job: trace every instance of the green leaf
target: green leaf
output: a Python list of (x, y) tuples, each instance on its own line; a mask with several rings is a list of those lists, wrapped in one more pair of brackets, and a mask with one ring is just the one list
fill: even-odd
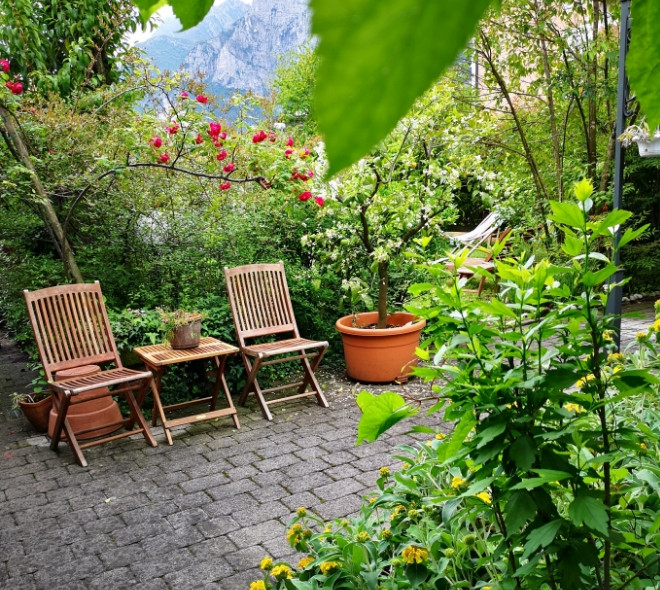
[(328, 172), (329, 177), (357, 161), (377, 144), (409, 110), (415, 99), (423, 93), (456, 58), (459, 52), (465, 47), (490, 0), (475, 0), (469, 3), (429, 2), (425, 0), (409, 0), (405, 2), (387, 3), (380, 0), (353, 0), (349, 2), (335, 2), (328, 0), (311, 0), (312, 31), (320, 40), (318, 48), (320, 61), (315, 92), (315, 106), (319, 127), (325, 138), (330, 166)]
[(569, 506), (569, 515), (574, 524), (578, 526), (583, 524), (590, 528), (599, 532), (606, 536), (608, 535), (608, 512), (606, 506), (598, 499), (585, 493), (582, 493), (577, 495), (573, 501)]
[(657, 30), (657, 25), (660, 21), (660, 4), (655, 0), (635, 0), (631, 11), (634, 21), (631, 30), (631, 40), (626, 62), (627, 73), (631, 87), (646, 114), (650, 129), (654, 130), (660, 123), (660, 95), (658, 91), (658, 79), (660, 72), (660, 37)]
[(525, 523), (533, 519), (537, 511), (536, 505), (530, 493), (526, 491), (521, 490), (513, 493), (507, 502), (505, 510), (505, 520), (507, 532), (509, 536), (520, 530)]
[(567, 225), (570, 227), (579, 228), (584, 225), (584, 215), (580, 208), (575, 203), (551, 201), (550, 204), (554, 214), (550, 216), (551, 220), (557, 223)]
[(563, 480), (570, 477), (570, 474), (562, 471), (545, 469), (534, 469), (530, 471), (537, 473), (540, 476), (536, 478), (524, 479), (515, 485), (511, 487), (512, 490), (523, 489), (527, 490), (540, 487), (546, 484)]
[(150, 16), (163, 6), (167, 4), (167, 0), (158, 0), (154, 2), (153, 0), (134, 0), (134, 3), (139, 10), (142, 21), (146, 24)]
[(592, 287), (600, 284), (605, 281), (615, 273), (618, 271), (618, 267), (612, 264), (610, 264), (596, 272), (589, 271), (585, 273), (583, 277), (583, 281), (584, 285), (588, 287)]
[(530, 469), (534, 461), (536, 454), (536, 446), (528, 436), (523, 436), (516, 439), (510, 447), (509, 452), (510, 456), (520, 470), (525, 471)]
[(446, 457), (450, 457), (456, 453), (462, 447), (465, 440), (476, 423), (476, 422), (473, 412), (470, 408), (462, 416), (455, 428), (447, 445)]
[(562, 524), (562, 520), (555, 520), (537, 528), (530, 532), (527, 543), (525, 545), (525, 550), (522, 556), (521, 560), (525, 560), (535, 551), (540, 547), (547, 547), (555, 538)]
[(358, 394), (357, 403), (362, 412), (358, 427), (358, 435), (356, 446), (361, 444), (365, 440), (373, 443), (381, 434), (400, 421), (417, 414), (417, 410), (406, 405), (404, 400), (400, 395), (390, 392), (386, 392), (377, 396), (365, 391)]

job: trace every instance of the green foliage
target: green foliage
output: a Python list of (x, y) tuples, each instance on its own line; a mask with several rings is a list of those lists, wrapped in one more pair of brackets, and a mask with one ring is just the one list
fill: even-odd
[(25, 81), (29, 78), (37, 91), (44, 94), (54, 92), (67, 97), (85, 88), (95, 88), (117, 81), (122, 69), (126, 70), (126, 62), (121, 62), (128, 48), (124, 38), (127, 32), (136, 30), (138, 18), (130, 3), (125, 0), (77, 0), (73, 1), (49, 0), (42, 2), (33, 2), (29, 0), (14, 0), (3, 4), (3, 9), (0, 15), (0, 44), (7, 53), (3, 57), (11, 58), (14, 73), (19, 72)]
[[(604, 314), (608, 293), (603, 287), (617, 269), (603, 253), (602, 241), (610, 242), (612, 230), (630, 215), (622, 210), (591, 219), (592, 187), (587, 181), (574, 185), (577, 202), (552, 202), (552, 220), (564, 233), (563, 249), (568, 261), (560, 266), (541, 260), (509, 258), (496, 262), (501, 292), (491, 300), (466, 300), (462, 290), (465, 281), (448, 271), (430, 266), (431, 282), (414, 288), (414, 292), (428, 301), (415, 310), (427, 318), (429, 334), (423, 354), (429, 365), (416, 369), (419, 376), (433, 382), (437, 400), (428, 413), (443, 411), (443, 421), (455, 423), (454, 432), (441, 442), (434, 441), (406, 460), (414, 466), (397, 475), (395, 488), (407, 485), (410, 499), (434, 508), (428, 536), (416, 542), (432, 556), (439, 556), (436, 543), (457, 555), (462, 548), (446, 543), (460, 535), (472, 535), (477, 550), (462, 557), (458, 574), (451, 563), (443, 563), (441, 573), (428, 566), (424, 587), (437, 587), (439, 572), (446, 587), (569, 588), (653, 587), (660, 582), (659, 539), (654, 513), (660, 501), (655, 478), (658, 471), (658, 416), (639, 396), (655, 399), (659, 388), (654, 324), (650, 335), (640, 334), (645, 360), (612, 353), (611, 318)], [(361, 437), (376, 438), (394, 414), (374, 414), (366, 404), (360, 427)], [(623, 247), (645, 229), (626, 230), (620, 242)], [(428, 485), (425, 474), (413, 473), (418, 463), (434, 474)], [(404, 576), (397, 575), (391, 588), (407, 587)], [(390, 403), (400, 413), (403, 397)], [(484, 501), (475, 509), (475, 495)]]

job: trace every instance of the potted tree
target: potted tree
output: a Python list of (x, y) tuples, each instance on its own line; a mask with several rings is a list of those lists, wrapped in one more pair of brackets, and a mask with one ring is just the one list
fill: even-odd
[(425, 247), (433, 236), (456, 219), (455, 196), (469, 177), (485, 191), (494, 190), (494, 175), (484, 171), (474, 146), (488, 124), (487, 115), (462, 114), (457, 110), (454, 99), (455, 85), (445, 82), (436, 85), (416, 103), (411, 111), (370, 155), (329, 182), (325, 196), (321, 196), (320, 222), (322, 229), (306, 239), (316, 246), (316, 259), (331, 266), (343, 277), (346, 290), (351, 292), (353, 301), (369, 302), (368, 291), (376, 283), (378, 310), (348, 315), (336, 321), (336, 329), (341, 332), (348, 374), (354, 379), (370, 382), (389, 382), (405, 377), (416, 360), (415, 352), (425, 321), (405, 311), (389, 312), (391, 276), (406, 265), (410, 265), (416, 250)]

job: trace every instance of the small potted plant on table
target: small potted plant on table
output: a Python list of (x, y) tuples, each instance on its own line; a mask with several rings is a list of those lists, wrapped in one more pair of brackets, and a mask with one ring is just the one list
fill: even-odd
[(202, 314), (197, 312), (190, 312), (179, 309), (172, 311), (159, 310), (163, 324), (165, 325), (165, 339), (170, 344), (173, 349), (184, 349), (197, 347), (200, 343)]

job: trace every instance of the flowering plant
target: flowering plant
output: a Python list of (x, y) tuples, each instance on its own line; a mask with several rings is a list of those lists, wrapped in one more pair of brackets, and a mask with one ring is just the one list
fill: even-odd
[(647, 142), (660, 138), (660, 127), (656, 129), (652, 134), (647, 122), (645, 121), (638, 125), (631, 125), (627, 127), (618, 139), (624, 147), (629, 147), (632, 143)]
[(318, 259), (336, 270), (344, 280), (344, 290), (358, 293), (367, 306), (372, 300), (366, 295), (376, 278), (378, 298), (378, 328), (385, 328), (388, 309), (389, 283), (392, 272), (413, 259), (431, 238), (457, 218), (455, 199), (469, 178), (476, 181), (486, 199), (496, 190), (496, 175), (485, 170), (476, 146), (489, 123), (486, 114), (462, 113), (457, 109), (454, 99), (456, 88), (449, 80), (434, 86), (369, 156), (331, 180), (326, 187), (325, 207), (320, 212), (322, 230), (305, 238), (316, 248)]

